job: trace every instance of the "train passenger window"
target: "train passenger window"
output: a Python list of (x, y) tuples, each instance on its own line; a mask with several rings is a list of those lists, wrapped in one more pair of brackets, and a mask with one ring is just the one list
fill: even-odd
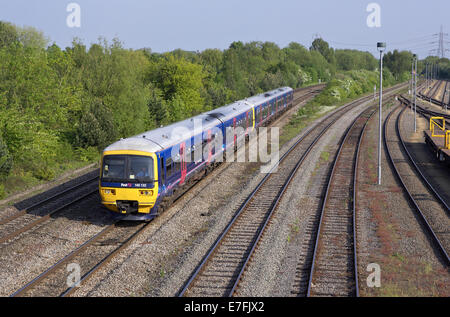
[(190, 159), (191, 164), (193, 162), (195, 162), (195, 150), (196, 146), (194, 144), (191, 148)]
[(178, 153), (174, 159), (174, 164), (173, 173), (176, 173), (181, 171), (181, 158), (179, 154)]
[(166, 161), (166, 172), (167, 178), (171, 176), (173, 172), (172, 161), (171, 157), (170, 159), (169, 157)]
[[(201, 143), (197, 143), (191, 147), (190, 158), (190, 163), (195, 162), (201, 160), (202, 156), (202, 147)], [(187, 158), (189, 158), (188, 155)]]

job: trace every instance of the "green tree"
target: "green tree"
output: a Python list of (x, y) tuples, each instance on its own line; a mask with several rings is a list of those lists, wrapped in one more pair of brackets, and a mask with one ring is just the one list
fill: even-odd
[(335, 51), (331, 48), (330, 48), (328, 43), (322, 39), (320, 38), (316, 38), (312, 43), (310, 50), (318, 51), (327, 61), (330, 65), (334, 65), (336, 64), (336, 60), (334, 52)]
[(411, 62), (413, 57), (411, 52), (394, 50), (393, 52), (389, 52), (384, 55), (383, 59), (383, 63), (392, 73), (396, 80), (399, 80), (404, 73), (411, 73)]
[(7, 46), (19, 40), (18, 32), (16, 27), (10, 23), (6, 22), (0, 21), (0, 48)]
[[(166, 56), (150, 66), (149, 71), (149, 79), (153, 85), (161, 91), (163, 97), (169, 104), (168, 108), (169, 114), (169, 118), (183, 119), (198, 114), (204, 110), (204, 101), (200, 92), (203, 88), (203, 80), (206, 74), (204, 72), (201, 65), (191, 63), (183, 58), (177, 58), (171, 54), (166, 54)], [(183, 108), (180, 107), (183, 103)]]

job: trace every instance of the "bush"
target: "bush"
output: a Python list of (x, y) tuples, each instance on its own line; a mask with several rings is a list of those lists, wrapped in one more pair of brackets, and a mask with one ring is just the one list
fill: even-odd
[(2, 199), (6, 196), (4, 188), (4, 185), (0, 183), (0, 199)]
[(33, 168), (32, 173), (35, 178), (41, 180), (48, 181), (54, 178), (55, 176), (55, 171), (53, 170), (48, 166), (44, 164), (36, 164)]
[(84, 162), (92, 162), (100, 159), (98, 158), (100, 157), (98, 149), (96, 147), (92, 147), (82, 148), (80, 147), (75, 150), (75, 151), (79, 159)]
[(93, 103), (89, 110), (83, 114), (76, 130), (75, 145), (82, 147), (96, 147), (101, 148), (112, 142), (116, 137), (116, 132), (114, 124), (112, 111), (106, 108), (102, 103), (97, 101)]
[(2, 178), (8, 176), (12, 166), (13, 161), (12, 157), (9, 152), (8, 149), (1, 136), (0, 137), (0, 178)]

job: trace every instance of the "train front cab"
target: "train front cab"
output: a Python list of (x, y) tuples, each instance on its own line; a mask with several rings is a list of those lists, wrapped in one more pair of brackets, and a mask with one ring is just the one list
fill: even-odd
[(156, 202), (158, 195), (158, 175), (157, 156), (153, 153), (142, 152), (140, 151), (122, 150), (124, 151), (112, 151), (104, 152), (101, 160), (100, 181), (100, 194), (102, 204), (111, 211), (124, 215), (144, 216), (143, 219), (149, 216), (152, 216), (151, 211)]

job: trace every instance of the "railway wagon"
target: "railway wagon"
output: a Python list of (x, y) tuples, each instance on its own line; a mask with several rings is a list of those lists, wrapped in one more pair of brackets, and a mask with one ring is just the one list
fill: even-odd
[(291, 106), (293, 99), (293, 88), (283, 87), (226, 105), (179, 122), (134, 136), (122, 139), (106, 147), (102, 153), (99, 186), (99, 190), (102, 204), (116, 215), (129, 220), (150, 220), (163, 211), (195, 182), (220, 163), (223, 159), (226, 150), (234, 150), (243, 142), (254, 129), (265, 125)]
[(447, 144), (446, 146), (446, 139), (445, 135), (438, 137), (433, 135), (430, 131), (431, 130), (425, 130), (424, 132), (425, 142), (428, 146), (437, 159), (447, 165), (450, 166), (450, 150), (448, 146)]

